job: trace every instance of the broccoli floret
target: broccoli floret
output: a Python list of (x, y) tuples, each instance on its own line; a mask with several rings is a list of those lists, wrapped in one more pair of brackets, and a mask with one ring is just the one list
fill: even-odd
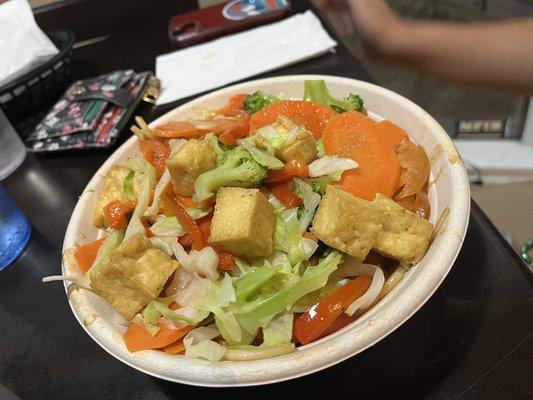
[(193, 199), (197, 202), (204, 200), (212, 196), (219, 188), (228, 186), (239, 187), (255, 187), (259, 186), (267, 174), (267, 168), (261, 165), (254, 160), (249, 152), (239, 145), (231, 150), (227, 150), (223, 161), (217, 168), (203, 173), (196, 180), (194, 185), (195, 193)]
[(273, 103), (280, 101), (280, 99), (274, 96), (267, 94), (262, 91), (257, 91), (252, 94), (247, 96), (244, 101), (244, 107), (245, 111), (251, 114), (256, 112), (260, 110)]
[(304, 99), (314, 102), (321, 103), (326, 105), (335, 111), (341, 113), (347, 111), (353, 111), (364, 112), (364, 104), (362, 98), (356, 94), (351, 94), (343, 100), (333, 98), (329, 93), (324, 80), (306, 80), (304, 83)]

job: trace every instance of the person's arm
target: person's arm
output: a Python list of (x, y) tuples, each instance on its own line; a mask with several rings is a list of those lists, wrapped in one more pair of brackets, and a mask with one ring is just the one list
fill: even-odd
[[(369, 53), (383, 60), (400, 64), (450, 80), (481, 86), (510, 90), (526, 94), (533, 94), (533, 19), (525, 19), (499, 22), (466, 24), (408, 21), (401, 20), (394, 14), (383, 0), (347, 0), (355, 27)], [(332, 0), (318, 2), (326, 5), (332, 5)]]

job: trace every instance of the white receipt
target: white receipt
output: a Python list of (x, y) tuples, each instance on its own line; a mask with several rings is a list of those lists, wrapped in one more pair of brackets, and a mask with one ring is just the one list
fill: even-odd
[(314, 13), (307, 11), (281, 21), (270, 24), (163, 55), (156, 57), (156, 76), (162, 80), (163, 91), (158, 100), (158, 104), (164, 104), (218, 87), (265, 72), (301, 61), (324, 53), (334, 48), (337, 44), (327, 33)]

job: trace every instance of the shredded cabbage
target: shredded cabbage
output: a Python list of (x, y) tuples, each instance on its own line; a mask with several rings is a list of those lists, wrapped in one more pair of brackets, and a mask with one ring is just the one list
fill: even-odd
[(135, 173), (136, 172), (131, 169), (130, 170), (126, 176), (123, 181), (123, 191), (126, 196), (129, 200), (135, 200), (135, 198), (133, 184)]
[(303, 201), (304, 209), (299, 221), (300, 228), (302, 232), (306, 231), (314, 216), (316, 210), (321, 200), (321, 196), (313, 191), (313, 188), (307, 183), (300, 179), (296, 179), (293, 180), (295, 187), (296, 193)]
[(148, 207), (144, 213), (144, 217), (155, 217), (159, 210), (159, 204), (161, 195), (167, 186), (171, 181), (169, 170), (166, 167), (162, 176), (155, 187), (154, 192), (152, 204)]
[(218, 271), (219, 257), (212, 247), (205, 247), (198, 251), (192, 249), (188, 255), (184, 248), (176, 241), (172, 241), (171, 244), (174, 255), (178, 261), (187, 271), (203, 274), (215, 282), (219, 277)]
[(265, 262), (263, 266), (251, 268), (245, 275), (233, 281), (233, 288), (234, 286), (237, 301), (246, 301), (248, 297), (262, 285), (273, 277), (277, 272), (281, 270), (281, 266), (272, 267), (269, 263)]
[(261, 150), (244, 139), (237, 140), (237, 144), (241, 146), (249, 152), (254, 160), (261, 165), (271, 170), (280, 169), (284, 166), (283, 162), (276, 157), (262, 150)]
[(198, 310), (190, 306), (183, 307), (177, 310), (171, 310), (168, 305), (158, 300), (157, 299), (150, 302), (143, 311), (142, 315), (144, 321), (150, 324), (156, 324), (160, 317), (165, 317), (173, 321), (182, 322), (182, 326), (189, 325), (195, 325), (204, 320), (209, 314), (209, 312)]
[(322, 138), (321, 138), (316, 141), (316, 143), (317, 153), (319, 158), (321, 158), (325, 156), (325, 152), (323, 144), (323, 142)]
[(186, 232), (184, 228), (180, 224), (176, 216), (165, 216), (162, 218), (157, 220), (150, 228), (150, 229), (154, 236), (163, 237), (178, 237), (184, 235)]
[(139, 157), (135, 157), (128, 160), (128, 166), (136, 172), (142, 174), (142, 178), (141, 189), (135, 210), (132, 215), (125, 234), (125, 240), (138, 233), (146, 234), (146, 230), (141, 220), (141, 218), (148, 207), (154, 186), (155, 186), (156, 174), (155, 170), (152, 165), (145, 160)]
[(297, 215), (298, 208), (290, 208), (292, 209), (285, 210), (281, 212), (281, 219), (284, 224), (286, 249), (288, 249), (288, 258), (292, 266), (307, 259), (304, 249), (302, 239), (302, 231), (301, 231)]
[(294, 302), (309, 293), (325, 286), (331, 273), (336, 270), (338, 265), (343, 261), (343, 254), (336, 251), (331, 251), (325, 258), (320, 261), (318, 265), (308, 267), (299, 280), (290, 286), (284, 288), (269, 296), (263, 298), (259, 298), (235, 307), (235, 312), (237, 319), (242, 327), (252, 335), (261, 327), (266, 327), (271, 319), (277, 314), (290, 308)]
[(185, 336), (183, 341), (185, 346), (185, 356), (192, 358), (202, 358), (211, 361), (219, 361), (225, 355), (227, 348), (211, 340), (221, 335), (215, 326), (208, 326), (206, 327), (199, 327), (191, 331)]
[(293, 334), (293, 312), (285, 312), (274, 317), (264, 329), (263, 327), (263, 342), (261, 347), (276, 346), (290, 344)]
[(348, 158), (342, 158), (331, 156), (325, 156), (318, 159), (309, 164), (309, 177), (316, 177), (328, 175), (345, 171), (346, 170), (354, 169), (358, 167), (358, 163)]
[(91, 267), (92, 268), (99, 265), (107, 258), (120, 246), (124, 239), (125, 235), (123, 231), (118, 230), (114, 230), (109, 233), (104, 242), (98, 251), (97, 255)]

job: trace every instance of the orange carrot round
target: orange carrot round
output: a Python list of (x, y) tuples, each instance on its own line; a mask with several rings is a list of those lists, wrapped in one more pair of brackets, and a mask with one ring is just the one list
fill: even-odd
[(85, 273), (90, 269), (93, 264), (99, 250), (105, 239), (106, 238), (102, 238), (89, 243), (87, 243), (78, 247), (75, 252), (75, 258), (78, 264), (78, 267)]
[(295, 124), (303, 126), (312, 133), (315, 139), (319, 139), (322, 135), (323, 130), (328, 120), (337, 113), (325, 105), (308, 101), (298, 100), (287, 100), (274, 103), (252, 114), (250, 125), (250, 131), (252, 132), (264, 126), (269, 125), (275, 122), (279, 116), (285, 116), (292, 120)]
[(392, 197), (397, 188), (401, 171), (398, 159), (388, 140), (384, 140), (382, 135), (374, 133), (376, 122), (359, 112), (346, 112), (331, 118), (324, 129), (323, 136), (324, 149), (327, 154), (353, 159), (359, 164), (358, 168), (344, 172), (341, 180), (338, 184), (341, 188), (357, 196), (371, 201), (377, 192), (389, 197)]

